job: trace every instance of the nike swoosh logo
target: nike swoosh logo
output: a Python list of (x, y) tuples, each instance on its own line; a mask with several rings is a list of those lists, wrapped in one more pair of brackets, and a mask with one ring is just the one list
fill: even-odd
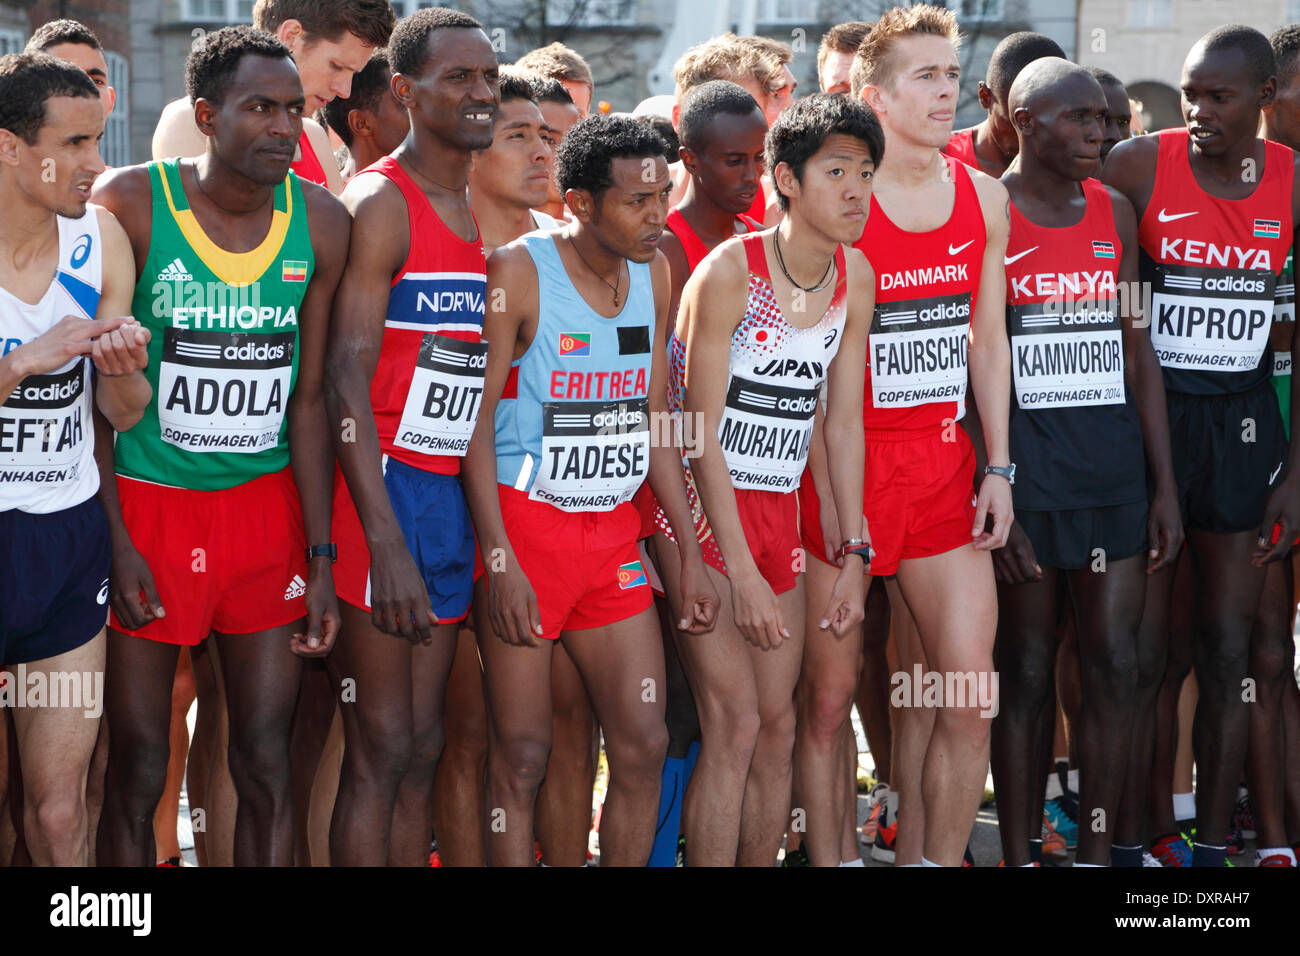
[(1278, 465), (1274, 472), (1270, 475), (1268, 483), (1270, 487), (1279, 474), (1283, 467), (1284, 462)]
[(1178, 214), (1166, 214), (1163, 207), (1158, 214), (1158, 218), (1159, 222), (1165, 223), (1174, 221), (1196, 215), (1199, 211), (1195, 211)]
[(1004, 265), (1010, 265), (1039, 248), (1037, 245), (1021, 252), (1013, 256), (1008, 257), (1004, 256)]
[(950, 256), (956, 255), (969, 246), (975, 241), (971, 240), (963, 244), (955, 247), (951, 244), (949, 246), (948, 252)]

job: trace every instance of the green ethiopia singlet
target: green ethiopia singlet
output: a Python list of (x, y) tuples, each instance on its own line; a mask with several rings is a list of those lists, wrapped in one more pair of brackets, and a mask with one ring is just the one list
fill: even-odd
[(147, 375), (154, 393), (140, 423), (117, 438), (116, 471), (123, 476), (191, 490), (221, 490), (285, 468), (289, 462), (287, 409), (298, 371), (298, 314), (315, 263), (300, 184), (292, 172), (274, 188), (272, 223), (264, 240), (253, 250), (236, 254), (217, 247), (203, 232), (186, 200), (176, 159), (148, 163), (152, 189), (152, 231), (149, 251), (133, 299), (133, 315), (151, 331)]

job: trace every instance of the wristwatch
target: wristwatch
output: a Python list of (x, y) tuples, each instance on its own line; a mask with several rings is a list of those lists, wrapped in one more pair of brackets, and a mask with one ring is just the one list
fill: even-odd
[(1015, 481), (1016, 464), (1011, 463), (1006, 466), (1001, 466), (987, 465), (984, 470), (984, 475), (997, 475), (1006, 479), (1014, 487)]
[(837, 551), (837, 558), (842, 561), (848, 554), (855, 554), (862, 558), (865, 565), (869, 567), (875, 553), (870, 544), (865, 542), (860, 538), (848, 538)]
[(323, 545), (317, 545), (311, 546), (306, 549), (307, 559), (308, 563), (316, 557), (325, 556), (330, 558), (331, 564), (337, 561), (337, 545), (333, 542)]

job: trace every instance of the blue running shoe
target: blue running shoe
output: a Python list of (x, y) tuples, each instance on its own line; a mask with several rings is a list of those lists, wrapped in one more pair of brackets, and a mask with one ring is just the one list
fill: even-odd
[(1078, 844), (1077, 804), (1063, 796), (1048, 800), (1044, 806), (1044, 814), (1054, 830), (1064, 838), (1068, 849), (1075, 849)]

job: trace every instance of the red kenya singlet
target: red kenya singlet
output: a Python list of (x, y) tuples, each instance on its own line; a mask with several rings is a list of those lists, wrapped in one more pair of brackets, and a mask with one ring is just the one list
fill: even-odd
[(1030, 222), (1013, 203), (1010, 208), (1010, 233), (1005, 257), (1007, 318), (1013, 377), (1010, 442), (1012, 460), (1022, 463), (1015, 491), (1017, 505), (1033, 510), (1103, 507), (1143, 500), (1146, 487), (1141, 434), (1136, 409), (1125, 385), (1122, 325), (1117, 309), (1117, 278), (1123, 249), (1115, 228), (1112, 201), (1106, 187), (1093, 178), (1080, 184), (1087, 204), (1082, 220), (1069, 227), (1047, 227)]
[(408, 210), (410, 241), (408, 256), (392, 282), (379, 358), (371, 386), (371, 400), (382, 452), (422, 471), (457, 475), (472, 433), (481, 399), (487, 347), (482, 338), (486, 283), (485, 256), (481, 237), (469, 243), (450, 230), (431, 207), (427, 198), (394, 158), (385, 156), (357, 175), (372, 173), (386, 176), (401, 189)]
[(1277, 276), (1283, 267), (1293, 239), (1292, 196), (1295, 157), (1288, 147), (1267, 141), (1264, 165), (1251, 196), (1238, 200), (1219, 199), (1206, 193), (1196, 181), (1188, 158), (1189, 135), (1185, 127), (1159, 132), (1159, 150), (1152, 194), (1139, 226), (1142, 280), (1151, 290), (1151, 338), (1169, 390), (1193, 394), (1231, 394), (1245, 392), (1269, 378), (1272, 352), (1268, 345)]
[(955, 132), (951, 135), (950, 139), (942, 151), (946, 156), (960, 160), (964, 164), (973, 168), (979, 169), (978, 159), (973, 144), (973, 129), (969, 129)]
[(957, 158), (945, 157), (955, 184), (954, 204), (948, 221), (929, 232), (908, 232), (893, 224), (873, 194), (867, 225), (860, 240), (853, 245), (865, 254), (876, 275), (876, 300), (870, 335), (863, 422), (868, 431), (938, 427), (964, 416), (970, 322), (976, 304), (986, 240), (986, 226), (969, 170)]
[(297, 174), (299, 178), (328, 188), (326, 174), (310, 142), (305, 129), (299, 138), (300, 158), (292, 163), (290, 168)]
[[(673, 232), (680, 242), (687, 259), (689, 270), (693, 273), (703, 259), (708, 255), (709, 251), (704, 242), (692, 228), (676, 206), (667, 213), (666, 228)], [(749, 233), (762, 231), (762, 226), (745, 212), (735, 217), (744, 223)], [(738, 232), (737, 236), (747, 234)]]

